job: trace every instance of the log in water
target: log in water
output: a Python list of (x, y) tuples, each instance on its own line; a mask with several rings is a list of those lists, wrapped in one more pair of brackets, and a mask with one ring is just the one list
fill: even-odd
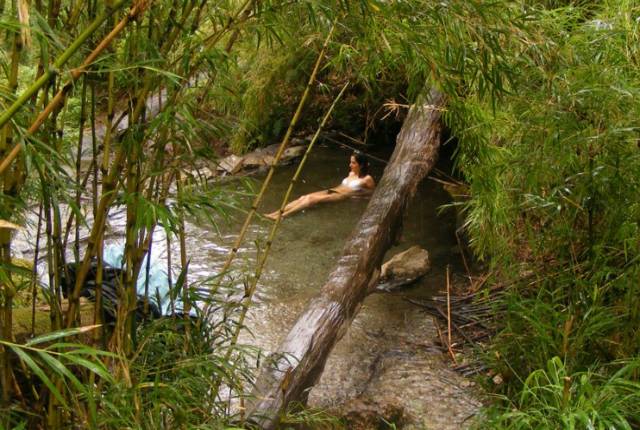
[(253, 399), (248, 408), (248, 415), (253, 422), (266, 429), (276, 428), (279, 417), (290, 402), (306, 400), (309, 390), (319, 379), (331, 350), (348, 329), (362, 302), (370, 290), (369, 285), (375, 272), (380, 266), (383, 257), (396, 235), (404, 208), (421, 180), (427, 175), (437, 160), (441, 131), (441, 112), (445, 102), (444, 95), (432, 89), (426, 102), (414, 105), (410, 110), (397, 139), (396, 147), (390, 160), (365, 212), (345, 245), (342, 255), (318, 297), (312, 300), (296, 322), (278, 349), (266, 363), (257, 379), (253, 394)]

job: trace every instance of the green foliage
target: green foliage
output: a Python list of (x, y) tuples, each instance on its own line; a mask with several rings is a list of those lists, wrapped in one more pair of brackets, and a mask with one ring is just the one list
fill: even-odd
[[(212, 390), (222, 384), (228, 390), (237, 390), (247, 382), (250, 376), (247, 365), (250, 360), (243, 359), (231, 362), (224, 362), (225, 348), (214, 348), (213, 335), (220, 334), (219, 330), (201, 321), (201, 330), (196, 330), (195, 321), (168, 318), (148, 324), (140, 330), (138, 348), (127, 363), (128, 376), (107, 387), (103, 395), (98, 421), (100, 427), (111, 428), (135, 427), (140, 428), (174, 428), (178, 427), (199, 428), (222, 428), (226, 419), (228, 403), (224, 393)], [(251, 351), (238, 349), (238, 353), (250, 357)]]
[(482, 424), (482, 428), (504, 429), (631, 429), (638, 425), (637, 418), (640, 414), (640, 384), (629, 379), (638, 371), (638, 361), (614, 365), (616, 370), (604, 369), (600, 372), (588, 371), (571, 373), (567, 370), (563, 360), (558, 357), (552, 357), (545, 367), (533, 371), (524, 383), (521, 393), (514, 400), (504, 398), (504, 405), (490, 409), (487, 414), (487, 421)]
[[(638, 414), (626, 389), (637, 388), (637, 373), (629, 371), (613, 373), (615, 359), (636, 360), (640, 352), (637, 282), (639, 273), (640, 169), (637, 120), (640, 76), (638, 67), (639, 5), (638, 1), (593, 3), (586, 7), (532, 8), (527, 14), (537, 25), (518, 43), (517, 71), (497, 106), (470, 92), (463, 103), (453, 102), (448, 120), (459, 140), (457, 167), (469, 182), (472, 197), (467, 206), (467, 225), (476, 254), (489, 262), (500, 281), (510, 285), (496, 309), (507, 309), (500, 317), (500, 330), (486, 358), (508, 381), (501, 390), (517, 402), (505, 398), (491, 414), (494, 428), (627, 428), (638, 423), (629, 420)], [(564, 377), (571, 377), (571, 405), (561, 405)]]
[[(311, 104), (299, 129), (314, 129), (337, 89), (348, 80), (351, 89), (336, 112), (334, 125), (359, 134), (386, 115), (385, 102), (412, 103), (427, 86), (436, 86), (448, 95), (447, 123), (457, 138), (456, 165), (473, 194), (465, 209), (472, 248), (511, 287), (502, 298), (503, 328), (491, 350), (492, 363), (507, 379), (505, 392), (519, 399), (497, 407), (491, 421), (505, 428), (584, 426), (622, 426), (637, 411), (626, 388), (637, 388), (631, 364), (616, 373), (614, 359), (635, 359), (640, 352), (640, 300), (637, 281), (640, 275), (640, 154), (638, 150), (640, 105), (638, 1), (535, 1), (428, 0), (398, 1), (267, 0), (243, 2), (159, 1), (129, 25), (91, 67), (87, 81), (95, 90), (97, 111), (93, 113), (77, 82), (68, 87), (66, 108), (54, 112), (36, 134), (25, 140), (25, 130), (83, 59), (123, 15), (120, 10), (60, 64), (57, 77), (34, 87), (40, 65), (46, 72), (104, 8), (103, 2), (46, 2), (35, 2), (28, 24), (35, 42), (20, 52), (1, 52), (0, 105), (4, 109), (19, 99), (20, 110), (6, 118), (15, 138), (1, 143), (25, 145), (19, 167), (5, 175), (2, 182), (9, 185), (15, 172), (24, 173), (26, 181), (0, 195), (1, 218), (15, 221), (32, 200), (45, 201), (46, 240), (50, 262), (65, 255), (60, 204), (70, 207), (77, 219), (70, 228), (89, 222), (81, 200), (94, 195), (80, 180), (72, 174), (82, 106), (96, 122), (105, 121), (106, 105), (112, 103), (132, 121), (112, 136), (107, 157), (124, 160), (113, 168), (115, 183), (96, 199), (106, 202), (102, 214), (116, 205), (126, 205), (129, 262), (144, 254), (144, 235), (159, 225), (175, 234), (184, 214), (206, 218), (238, 209), (235, 200), (198, 177), (198, 169), (229, 145), (237, 153), (272, 142), (282, 135), (330, 25), (338, 23)], [(43, 411), (48, 406), (54, 423), (60, 405), (69, 416), (88, 407), (87, 420), (105, 427), (215, 427), (227, 424), (230, 412), (218, 388), (222, 385), (242, 394), (250, 380), (249, 361), (257, 358), (228, 343), (238, 309), (226, 302), (215, 308), (221, 313), (210, 336), (169, 319), (141, 329), (137, 344), (117, 345), (130, 354), (118, 362), (118, 377), (114, 382), (60, 343), (56, 351), (6, 344), (48, 398), (36, 406)], [(21, 30), (12, 7), (0, 11), (0, 29), (10, 37)], [(17, 92), (8, 88), (11, 53), (21, 54)], [(132, 118), (136, 105), (152, 94), (161, 94), (162, 102)], [(102, 137), (95, 143), (94, 166), (100, 164)], [(174, 200), (168, 202), (177, 176), (182, 177)], [(104, 186), (109, 172), (101, 172), (96, 181)], [(110, 75), (116, 83), (112, 92), (105, 83)], [(103, 239), (94, 231), (92, 241)]]
[[(22, 345), (0, 340), (0, 344), (14, 353), (16, 359), (22, 363), (22, 372), (17, 376), (21, 379), (31, 380), (31, 393), (26, 394), (35, 397), (32, 401), (36, 402), (39, 398), (36, 380), (47, 388), (50, 395), (56, 398), (66, 414), (72, 416), (80, 413), (84, 409), (82, 402), (94, 397), (93, 387), (81, 381), (80, 371), (86, 371), (100, 377), (106, 383), (114, 382), (112, 376), (107, 368), (101, 360), (105, 357), (114, 357), (109, 353), (83, 344), (63, 342), (60, 340), (95, 330), (98, 326), (87, 326), (51, 332), (34, 338)], [(20, 403), (2, 412), (8, 416), (12, 426), (17, 424), (29, 417), (29, 411), (22, 411)]]

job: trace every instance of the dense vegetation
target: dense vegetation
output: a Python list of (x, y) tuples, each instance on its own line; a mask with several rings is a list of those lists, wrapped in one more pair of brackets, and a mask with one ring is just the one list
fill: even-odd
[[(312, 93), (295, 130), (313, 130), (344, 84), (351, 84), (332, 117), (333, 126), (366, 137), (385, 128), (388, 119), (433, 86), (448, 95), (447, 125), (456, 138), (455, 165), (470, 194), (463, 207), (471, 245), (478, 259), (485, 260), (492, 280), (486, 285), (505, 289), (497, 308), (501, 328), (484, 359), (506, 379), (499, 396), (477, 424), (482, 428), (639, 428), (640, 402), (639, 370), (640, 138), (638, 126), (640, 79), (640, 3), (636, 1), (358, 1), (302, 0), (152, 1), (0, 0), (0, 107), (0, 174), (2, 178), (0, 248), (2, 293), (0, 383), (2, 387), (1, 428), (18, 426), (60, 428), (72, 421), (83, 427), (136, 428), (213, 427), (244, 423), (227, 400), (247, 393), (254, 352), (236, 344), (250, 298), (236, 303), (222, 300), (225, 278), (190, 283), (184, 237), (184, 216), (194, 216), (213, 223), (213, 211), (228, 217), (236, 201), (192, 172), (224, 150), (241, 152), (282, 139), (305, 89)], [(194, 319), (177, 317), (136, 328), (135, 284), (155, 230), (163, 230), (181, 248), (180, 271), (172, 297), (181, 297), (187, 309), (201, 291), (207, 291), (207, 314)], [(101, 268), (105, 221), (116, 206), (126, 210), (122, 300), (112, 328), (91, 326), (102, 323), (101, 313), (80, 310), (79, 290), (93, 262)], [(30, 219), (36, 232), (48, 269), (46, 287), (41, 292), (30, 265), (13, 259), (12, 232)], [(13, 332), (14, 320), (36, 297), (49, 303), (50, 312), (32, 340)], [(82, 262), (68, 300), (62, 299), (67, 260)], [(307, 84), (315, 62), (322, 64), (315, 80)], [(79, 239), (86, 227), (88, 241)]]

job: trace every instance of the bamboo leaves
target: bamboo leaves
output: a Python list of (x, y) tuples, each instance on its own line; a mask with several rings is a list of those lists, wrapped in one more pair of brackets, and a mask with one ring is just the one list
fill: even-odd
[(44, 348), (36, 346), (92, 331), (99, 327), (94, 325), (69, 329), (50, 333), (37, 337), (22, 345), (0, 339), (0, 344), (10, 349), (45, 386), (61, 405), (68, 409), (67, 395), (60, 391), (59, 386), (53, 378), (57, 377), (69, 382), (73, 388), (73, 392), (87, 395), (91, 387), (87, 387), (69, 367), (71, 365), (85, 369), (99, 376), (105, 381), (113, 381), (112, 375), (98, 357), (114, 357), (112, 354), (92, 348), (82, 344), (66, 343), (54, 343)]

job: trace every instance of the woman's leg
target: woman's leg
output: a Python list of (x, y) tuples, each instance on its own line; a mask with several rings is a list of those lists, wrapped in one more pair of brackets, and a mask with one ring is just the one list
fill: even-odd
[[(290, 211), (305, 203), (309, 195), (303, 195), (297, 199), (288, 203), (283, 210), (283, 217)], [(277, 219), (277, 217), (279, 210), (277, 210), (270, 213), (264, 215), (264, 216), (273, 220)]]
[(329, 193), (325, 191), (321, 192), (313, 193), (302, 197), (296, 201), (294, 205), (285, 209), (283, 213), (283, 217), (302, 210), (315, 205), (319, 203), (342, 200), (348, 197), (348, 196), (338, 193)]
[[(341, 200), (347, 198), (348, 196), (338, 193), (330, 193), (326, 191), (321, 191), (305, 195), (291, 202), (285, 206), (282, 216), (283, 217), (287, 216), (293, 213), (298, 212), (316, 204), (323, 202)], [(277, 218), (278, 210), (265, 215), (267, 217), (274, 220)]]

